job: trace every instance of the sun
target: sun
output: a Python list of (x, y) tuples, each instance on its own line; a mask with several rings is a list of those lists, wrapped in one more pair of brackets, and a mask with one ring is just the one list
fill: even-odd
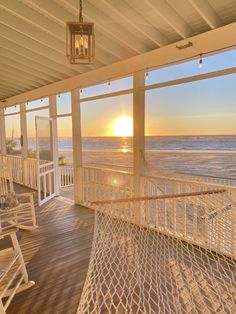
[(111, 126), (112, 130), (112, 136), (132, 136), (133, 134), (133, 123), (132, 118), (124, 115), (118, 118), (113, 121)]

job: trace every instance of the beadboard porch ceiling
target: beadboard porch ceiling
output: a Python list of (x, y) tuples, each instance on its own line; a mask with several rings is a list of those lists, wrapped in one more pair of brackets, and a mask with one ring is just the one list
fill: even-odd
[(79, 11), (79, 0), (0, 0), (0, 69), (1, 73), (0, 88), (0, 100), (16, 95), (96, 69), (179, 41), (210, 30), (218, 28), (236, 21), (236, 0), (141, 0), (83, 0), (83, 13), (85, 21), (95, 22), (96, 46), (96, 60), (94, 65), (70, 65), (65, 55), (65, 31), (66, 21), (78, 21)]

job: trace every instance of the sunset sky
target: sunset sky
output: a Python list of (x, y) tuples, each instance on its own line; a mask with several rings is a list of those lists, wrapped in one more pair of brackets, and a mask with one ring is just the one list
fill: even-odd
[[(146, 135), (176, 135), (207, 134), (236, 134), (236, 74), (205, 80), (153, 90), (146, 91)], [(82, 127), (82, 136), (106, 136), (131, 135), (132, 123), (132, 94), (120, 96), (89, 102), (81, 103)], [(236, 50), (209, 57), (203, 59), (203, 69), (198, 69), (198, 60), (186, 62), (187, 63), (168, 67), (150, 72), (146, 84), (150, 84), (222, 69), (230, 67), (236, 66)], [(132, 78), (126, 78), (111, 83), (111, 88), (110, 90), (107, 83), (84, 89), (81, 98), (119, 90), (132, 88)], [(60, 118), (58, 121), (58, 135), (61, 137), (71, 137), (71, 118)], [(11, 136), (12, 128), (14, 128), (14, 134), (18, 138), (20, 127), (19, 117), (8, 116), (6, 121), (7, 137)], [(29, 137), (34, 137), (35, 119), (35, 115), (48, 115), (48, 110), (43, 110), (36, 112), (28, 113), (27, 116), (28, 133)], [(70, 93), (62, 94), (58, 100), (58, 109), (59, 113), (67, 113), (71, 111), (70, 100)]]

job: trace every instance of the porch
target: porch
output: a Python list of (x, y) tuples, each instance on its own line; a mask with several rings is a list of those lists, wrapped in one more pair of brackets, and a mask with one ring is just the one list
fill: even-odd
[[(199, 1), (149, 0), (141, 1), (129, 0), (80, 1), (80, 10), (72, 0), (37, 1), (33, 0), (0, 0), (0, 68), (2, 72), (0, 83), (0, 169), (7, 170), (8, 177), (3, 175), (3, 188), (14, 181), (15, 192), (32, 191), (34, 195), (38, 229), (35, 222), (34, 207), (30, 207), (34, 230), (17, 232), (29, 276), (36, 284), (29, 289), (16, 295), (6, 313), (25, 314), (69, 314), (126, 313), (227, 313), (236, 312), (236, 157), (235, 112), (236, 52), (236, 2), (229, 0), (224, 4), (213, 0)], [(96, 45), (94, 63), (72, 65), (67, 59), (65, 31), (68, 20), (82, 19), (82, 6), (87, 20), (95, 23)], [(7, 209), (5, 221), (11, 226), (25, 227), (19, 223), (17, 198), (12, 190), (1, 193), (1, 209)], [(81, 29), (79, 41), (74, 39), (73, 54), (92, 52)], [(9, 196), (15, 197), (15, 207), (6, 201)], [(2, 299), (10, 286), (11, 282), (1, 293)]]
[[(35, 286), (15, 296), (8, 310), (8, 313), (20, 314), (33, 313), (75, 313), (78, 306), (87, 271), (89, 260), (92, 242), (94, 219), (94, 212), (81, 206), (75, 205), (73, 201), (64, 197), (60, 196), (39, 207), (36, 207), (37, 222), (40, 227), (32, 232), (18, 232), (18, 237), (25, 261), (26, 261), (29, 278), (36, 282)], [(24, 192), (32, 190), (15, 184), (15, 192)], [(37, 203), (37, 197), (35, 192), (35, 203)]]

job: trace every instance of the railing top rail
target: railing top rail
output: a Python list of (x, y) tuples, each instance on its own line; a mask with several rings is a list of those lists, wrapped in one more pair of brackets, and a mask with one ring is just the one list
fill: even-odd
[(211, 178), (215, 179), (224, 180), (231, 181), (235, 181), (236, 183), (236, 178), (232, 178), (226, 177), (218, 176), (203, 174), (199, 174), (187, 172), (178, 172), (175, 174), (180, 175), (185, 175), (191, 177), (189, 176), (196, 177)]
[(107, 172), (107, 171), (112, 172), (113, 172), (129, 175), (133, 175), (133, 173), (128, 171), (123, 170), (119, 170), (111, 168), (104, 168), (93, 166), (89, 166), (85, 165), (87, 166), (80, 166), (77, 168), (82, 168), (95, 170)]
[(223, 193), (227, 191), (224, 189), (220, 189), (218, 190), (212, 190), (196, 192), (183, 193), (175, 194), (156, 195), (150, 196), (145, 196), (129, 198), (122, 199), (108, 200), (101, 200), (92, 202), (91, 204), (96, 205), (109, 204), (120, 203), (135, 202), (142, 201), (155, 200), (168, 199), (172, 199), (186, 197), (191, 197), (205, 195), (209, 195)]
[(206, 182), (202, 181), (198, 181), (190, 179), (174, 177), (162, 176), (151, 176), (147, 174), (141, 176), (144, 177), (151, 179), (158, 180), (158, 179), (175, 182), (178, 183), (189, 183), (198, 186), (204, 186), (209, 187), (209, 186), (220, 189), (235, 190), (236, 188), (235, 186), (219, 184), (215, 183)]

